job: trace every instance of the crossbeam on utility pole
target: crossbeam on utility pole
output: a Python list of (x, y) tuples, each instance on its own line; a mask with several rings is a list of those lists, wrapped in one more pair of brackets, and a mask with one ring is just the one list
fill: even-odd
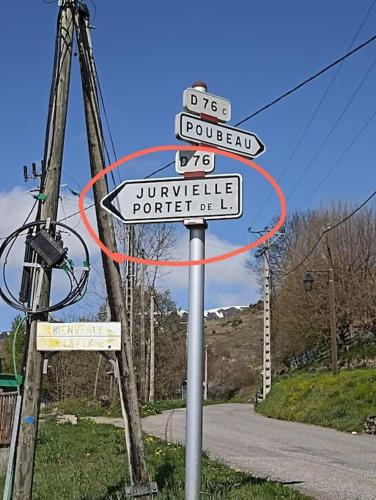
[[(47, 125), (47, 132), (44, 162), (46, 171), (43, 188), (43, 192), (47, 197), (45, 202), (41, 209), (41, 220), (47, 219), (56, 220), (58, 209), (60, 183), (68, 100), (74, 23), (73, 17), (74, 1), (66, 1), (60, 9), (58, 17), (53, 80), (51, 90), (49, 119)], [(40, 399), (40, 389), (42, 377), (43, 361), (43, 354), (36, 349), (36, 330), (38, 320), (46, 320), (46, 314), (38, 314), (38, 310), (49, 306), (51, 283), (51, 272), (44, 272), (40, 297), (35, 305), (34, 312), (31, 316), (31, 325), (29, 334), (27, 356), (23, 389), (23, 397), (19, 432), (17, 446), (13, 492), (13, 499), (31, 499)]]
[[(149, 481), (146, 465), (140, 416), (138, 404), (136, 381), (134, 371), (127, 313), (119, 266), (102, 251), (102, 258), (108, 298), (111, 311), (111, 318), (116, 321), (120, 321), (122, 326), (122, 350), (117, 356), (121, 381), (121, 388), (125, 410), (129, 426), (129, 447), (128, 451), (133, 473), (133, 480), (136, 486), (146, 485)], [(105, 166), (103, 132), (99, 112), (97, 89), (97, 81), (92, 49), (89, 21), (89, 14), (86, 7), (79, 6), (76, 17), (76, 29), (80, 63), (83, 94), (91, 171), (93, 177), (102, 171)], [(106, 177), (102, 177), (93, 185), (99, 239), (114, 252), (118, 251), (117, 246), (112, 216), (101, 208), (101, 201), (109, 192)]]

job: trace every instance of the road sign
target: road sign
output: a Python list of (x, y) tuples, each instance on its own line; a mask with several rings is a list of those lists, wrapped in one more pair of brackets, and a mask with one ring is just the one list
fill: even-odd
[[(135, 180), (125, 181), (101, 201), (101, 205), (123, 222), (129, 224), (181, 221), (192, 218), (219, 219), (228, 219), (237, 218), (242, 215), (242, 177), (238, 174), (226, 174), (209, 176), (200, 179), (178, 178), (166, 178), (154, 180)], [(120, 213), (117, 207), (119, 203)]]
[(176, 115), (175, 124), (175, 133), (177, 138), (190, 142), (199, 143), (203, 143), (215, 146), (221, 149), (252, 158), (258, 156), (265, 150), (265, 146), (255, 134), (223, 124), (218, 124), (205, 121), (195, 116), (183, 112)]
[(185, 110), (198, 115), (205, 114), (215, 118), (221, 121), (229, 121), (231, 118), (231, 105), (230, 100), (192, 88), (187, 88), (183, 94), (183, 106)]
[(177, 151), (175, 159), (175, 168), (178, 173), (183, 174), (189, 172), (196, 172), (200, 171), (208, 173), (213, 171), (215, 167), (215, 154), (203, 151)]
[(37, 327), (37, 351), (70, 351), (74, 350), (99, 351), (121, 351), (121, 322), (90, 322), (62, 323), (38, 322)]

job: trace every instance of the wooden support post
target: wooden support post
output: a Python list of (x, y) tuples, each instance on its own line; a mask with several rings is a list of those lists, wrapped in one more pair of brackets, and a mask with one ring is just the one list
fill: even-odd
[[(119, 265), (102, 252), (102, 259), (108, 297), (112, 319), (122, 323), (122, 350), (117, 355), (121, 385), (121, 390), (125, 411), (129, 426), (129, 458), (132, 468), (134, 485), (143, 485), (149, 482), (145, 458), (143, 440), (136, 385), (128, 321)], [(105, 166), (105, 161), (103, 149), (103, 133), (99, 113), (96, 75), (91, 43), (89, 24), (89, 15), (86, 7), (79, 7), (76, 16), (77, 40), (80, 62), (89, 152), (92, 177), (100, 173)], [(102, 176), (93, 187), (99, 238), (112, 252), (117, 252), (117, 246), (112, 216), (101, 208), (100, 202), (109, 192), (106, 178)]]
[(150, 377), (149, 398), (149, 402), (153, 403), (155, 396), (155, 327), (154, 314), (155, 306), (154, 308), (155, 302), (154, 292), (155, 291), (151, 290), (150, 295)]
[[(73, 31), (74, 22), (73, 17), (74, 2), (66, 1), (60, 9), (58, 17), (54, 73), (51, 91), (49, 119), (47, 125), (47, 132), (44, 162), (46, 169), (43, 191), (47, 198), (41, 209), (40, 219), (46, 219), (57, 220), (61, 172), (70, 78)], [(43, 354), (36, 351), (36, 329), (38, 320), (47, 320), (46, 314), (38, 314), (38, 309), (49, 307), (51, 280), (51, 273), (44, 272), (40, 296), (34, 304), (35, 313), (32, 314), (28, 345), (19, 433), (18, 437), (13, 492), (13, 499), (27, 499), (31, 498), (40, 401), (40, 392), (43, 364)]]
[(146, 346), (145, 323), (145, 266), (141, 264), (140, 290), (140, 397), (143, 402), (147, 402), (146, 393)]

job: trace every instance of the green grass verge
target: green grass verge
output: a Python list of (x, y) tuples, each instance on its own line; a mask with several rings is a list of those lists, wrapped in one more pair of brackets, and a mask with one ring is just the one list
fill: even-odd
[[(36, 459), (33, 500), (114, 500), (125, 499), (124, 485), (128, 484), (123, 430), (107, 425), (100, 425), (85, 421), (73, 426), (69, 424), (61, 425), (48, 421), (40, 426)], [(220, 463), (211, 460), (205, 455), (203, 461), (203, 499), (289, 499), (293, 500), (308, 498), (296, 491), (277, 483), (262, 479), (255, 479), (246, 474), (235, 471)], [(162, 442), (150, 436), (145, 436), (145, 443), (148, 466), (151, 478), (157, 481), (161, 493), (156, 498), (163, 500), (178, 500), (184, 498), (184, 447)]]
[[(73, 398), (60, 402), (54, 403), (42, 409), (42, 413), (48, 415), (56, 408), (67, 414), (73, 414), (79, 417), (97, 416), (122, 417), (120, 403), (116, 402), (105, 408), (101, 407), (97, 400), (90, 398)], [(178, 399), (176, 400), (162, 400), (152, 403), (140, 404), (140, 409), (141, 417), (145, 417), (155, 415), (167, 410), (185, 408), (186, 404), (185, 400)], [(225, 401), (223, 400), (209, 400), (204, 402), (204, 406), (229, 402), (243, 402), (242, 398)]]
[(257, 411), (266, 416), (286, 420), (296, 421), (331, 427), (343, 431), (363, 431), (364, 422), (367, 416), (376, 414), (376, 369), (355, 369), (353, 370), (341, 370), (335, 378), (330, 372), (302, 373), (294, 374), (280, 377), (274, 384), (266, 400), (257, 406)]
[[(73, 414), (79, 417), (96, 416), (122, 417), (120, 403), (116, 402), (105, 408), (101, 407), (97, 400), (90, 398), (77, 398), (75, 399), (68, 399), (62, 402), (54, 403), (43, 409), (43, 414), (49, 414), (55, 407), (67, 414)], [(152, 403), (148, 403), (140, 405), (140, 412), (142, 417), (144, 417), (158, 414), (165, 410), (181, 408), (185, 407), (185, 400), (163, 400)]]
[(350, 361), (355, 362), (362, 361), (366, 362), (368, 360), (376, 360), (376, 344), (364, 344), (366, 345), (359, 346), (348, 351), (341, 352), (340, 355), (339, 362), (344, 361)]

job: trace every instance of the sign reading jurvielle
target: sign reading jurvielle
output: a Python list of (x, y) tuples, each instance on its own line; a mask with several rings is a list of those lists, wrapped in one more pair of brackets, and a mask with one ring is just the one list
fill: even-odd
[(231, 219), (240, 217), (242, 213), (242, 179), (239, 174), (210, 175), (200, 179), (172, 178), (126, 181), (104, 198), (101, 203), (103, 207), (122, 221), (128, 224), (182, 221), (191, 218), (220, 219)]

